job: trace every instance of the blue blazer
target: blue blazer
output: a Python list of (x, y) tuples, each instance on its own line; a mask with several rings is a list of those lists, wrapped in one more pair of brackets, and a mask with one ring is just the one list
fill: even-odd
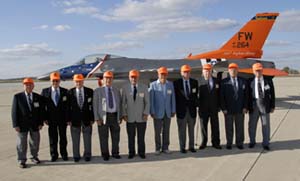
[(162, 87), (158, 80), (151, 83), (150, 84), (149, 92), (150, 96), (150, 114), (155, 116), (153, 117), (157, 119), (162, 119), (166, 112), (167, 117), (170, 118), (172, 113), (176, 113), (176, 109), (175, 96), (174, 87), (172, 82), (167, 81), (166, 84), (166, 96), (164, 99), (164, 95)]
[(249, 97), (248, 86), (247, 82), (243, 79), (239, 77), (237, 78), (238, 82), (238, 93), (237, 97), (234, 97), (234, 88), (230, 77), (229, 77), (222, 80), (221, 88), (221, 92), (220, 99), (221, 107), (222, 111), (227, 110), (229, 114), (232, 114), (243, 113), (243, 109), (248, 109), (248, 101)]

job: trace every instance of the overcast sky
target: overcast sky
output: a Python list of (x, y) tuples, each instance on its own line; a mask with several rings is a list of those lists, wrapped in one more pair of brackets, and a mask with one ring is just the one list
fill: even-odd
[(297, 0), (269, 1), (254, 0), (248, 1), (234, 0), (20, 0), (1, 0), (0, 15), (1, 23), (0, 30), (1, 34), (0, 39), (0, 78), (14, 78), (22, 76), (37, 76), (71, 64), (87, 55), (97, 53), (107, 53), (131, 57), (144, 58), (184, 58), (190, 53), (194, 54), (217, 49), (258, 12), (276, 12), (280, 13), (263, 49), (264, 53), (263, 60), (275, 61), (278, 68), (289, 66), (300, 70), (300, 4)]

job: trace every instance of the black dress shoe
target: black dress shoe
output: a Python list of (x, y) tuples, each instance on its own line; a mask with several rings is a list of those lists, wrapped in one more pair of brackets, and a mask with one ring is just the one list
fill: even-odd
[(128, 159), (133, 159), (135, 155), (133, 154), (129, 154), (128, 157)]
[(41, 162), (38, 157), (34, 157), (30, 159), (32, 160), (31, 161), (35, 164), (40, 164)]
[(241, 150), (244, 149), (243, 145), (238, 145), (237, 148)]
[(255, 147), (255, 143), (250, 143), (248, 147), (250, 148), (254, 148)]
[(103, 160), (106, 161), (110, 160), (109, 159), (109, 156), (103, 156)]
[(80, 158), (74, 158), (74, 162), (79, 162)]
[(202, 150), (200, 149), (205, 149), (206, 147), (206, 145), (200, 145), (199, 149)]
[(270, 151), (270, 147), (268, 146), (263, 146), (263, 149), (269, 151)]
[(22, 168), (27, 168), (27, 167), (26, 163), (23, 163), (23, 162), (19, 164), (19, 167)]
[(91, 157), (86, 157), (83, 159), (87, 162), (91, 161)]
[(55, 162), (58, 158), (56, 157), (51, 157), (51, 162)]
[(193, 148), (190, 148), (189, 151), (195, 153), (197, 151)]
[(212, 146), (216, 149), (221, 149), (223, 148), (219, 145), (214, 145)]
[(139, 154), (140, 158), (145, 159), (146, 158), (145, 154)]
[(185, 154), (186, 153), (188, 152), (184, 149), (181, 149), (180, 152)]
[(226, 149), (231, 150), (232, 148), (232, 146), (231, 145), (227, 145), (226, 148)]
[(121, 159), (121, 156), (119, 155), (112, 155), (113, 158), (117, 159)]
[(68, 161), (68, 156), (62, 156), (62, 158), (64, 161)]

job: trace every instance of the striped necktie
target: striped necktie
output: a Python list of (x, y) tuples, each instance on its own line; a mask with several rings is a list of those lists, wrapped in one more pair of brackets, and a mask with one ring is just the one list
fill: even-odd
[(82, 108), (83, 106), (83, 96), (82, 91), (83, 90), (79, 89), (78, 100), (79, 107)]

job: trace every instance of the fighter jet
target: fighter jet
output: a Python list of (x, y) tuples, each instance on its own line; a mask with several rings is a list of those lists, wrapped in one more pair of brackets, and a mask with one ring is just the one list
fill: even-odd
[[(279, 13), (258, 13), (237, 32), (228, 42), (223, 45), (220, 49), (196, 55), (189, 54), (186, 58), (178, 59), (154, 59), (132, 58), (107, 54), (95, 54), (86, 56), (73, 65), (62, 68), (56, 71), (60, 72), (62, 80), (64, 80), (72, 78), (74, 74), (83, 74), (86, 78), (95, 77), (102, 77), (102, 75), (105, 71), (109, 70), (114, 72), (115, 79), (123, 79), (128, 77), (128, 72), (132, 69), (136, 69), (140, 70), (142, 79), (154, 79), (156, 76), (156, 71), (160, 66), (164, 66), (168, 68), (170, 79), (179, 77), (180, 67), (185, 64), (192, 66), (192, 75), (196, 77), (201, 75), (201, 65), (208, 63), (214, 65), (213, 68), (216, 73), (221, 73), (227, 71), (228, 64), (233, 63), (237, 63), (239, 66), (239, 71), (245, 76), (251, 76), (252, 72), (251, 68), (253, 64), (259, 62), (263, 64), (264, 68), (264, 74), (270, 76), (283, 76), (288, 74), (275, 68), (274, 62), (268, 61), (264, 61), (260, 59), (263, 53), (262, 48), (267, 37)], [(38, 77), (38, 79), (49, 79), (49, 73)]]

